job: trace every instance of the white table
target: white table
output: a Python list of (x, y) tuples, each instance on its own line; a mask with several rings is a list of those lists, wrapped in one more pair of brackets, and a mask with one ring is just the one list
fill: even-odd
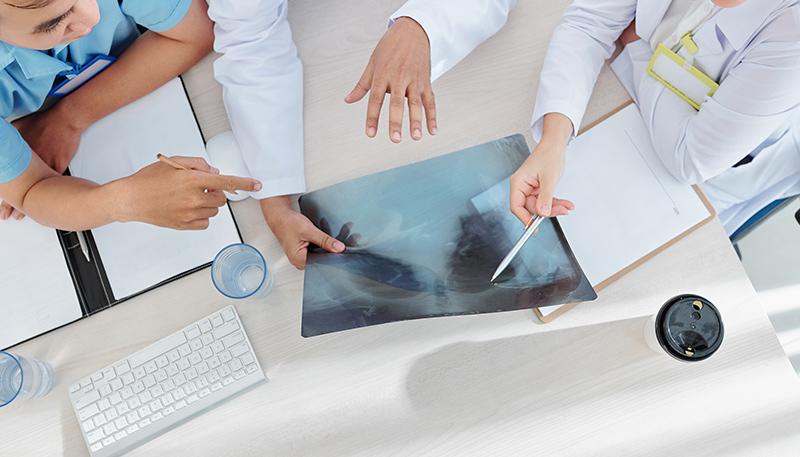
[[(300, 337), (302, 274), (290, 267), (262, 219), (255, 201), (233, 205), (245, 239), (262, 250), (276, 270), (276, 288), (265, 300), (236, 303), (269, 381), (132, 452), (132, 456), (169, 455), (214, 456), (465, 456), (469, 455), (650, 456), (797, 455), (800, 438), (800, 385), (756, 296), (718, 222), (708, 224), (604, 291), (596, 302), (581, 306), (549, 325), (537, 324), (529, 311), (405, 322), (305, 339)], [(548, 39), (567, 1), (521, 0), (507, 27), (436, 84), (440, 134), (419, 143), (390, 144), (383, 123), (379, 140), (363, 137), (364, 105), (348, 106), (341, 101), (357, 79), (390, 14), (402, 0), (294, 0), (290, 16), (306, 70), (306, 157), (308, 181), (312, 189), (527, 130), (539, 71)], [(17, 352), (53, 362), (60, 378), (53, 394), (42, 400), (0, 410), (0, 456), (85, 455), (86, 451), (66, 393), (68, 384), (231, 302), (217, 295), (204, 271), (15, 348)], [(670, 297), (683, 292), (699, 293), (717, 304), (725, 318), (726, 338), (722, 348), (713, 358), (698, 364), (681, 364), (648, 351), (640, 335), (644, 319)], [(208, 137), (228, 128), (218, 88), (213, 82), (209, 57), (186, 77), (204, 132)], [(589, 121), (625, 101), (625, 95), (613, 78), (604, 73), (588, 117)]]

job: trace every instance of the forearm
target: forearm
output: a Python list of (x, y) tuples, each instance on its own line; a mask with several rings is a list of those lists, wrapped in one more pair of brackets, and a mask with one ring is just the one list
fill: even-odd
[(77, 178), (62, 176), (53, 176), (38, 182), (31, 187), (22, 199), (21, 210), (42, 225), (65, 230), (87, 230), (102, 226), (118, 220), (125, 220), (121, 215), (125, 209), (119, 207), (121, 200), (118, 194), (121, 190), (121, 185), (119, 181), (100, 186), (92, 182)]
[(55, 108), (70, 113), (65, 118), (71, 122), (74, 128), (82, 131), (90, 125), (124, 106), (150, 93), (190, 68), (211, 50), (209, 41), (206, 45), (181, 42), (153, 32), (146, 32), (131, 45), (113, 65), (60, 102)]

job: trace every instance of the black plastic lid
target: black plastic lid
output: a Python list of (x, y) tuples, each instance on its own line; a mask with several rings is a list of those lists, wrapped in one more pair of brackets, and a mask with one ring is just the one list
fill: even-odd
[(724, 334), (724, 328), (720, 314), (716, 307), (708, 300), (696, 295), (687, 294), (674, 297), (663, 305), (656, 318), (656, 335), (660, 345), (672, 356), (683, 361), (699, 361), (710, 357), (721, 345)]

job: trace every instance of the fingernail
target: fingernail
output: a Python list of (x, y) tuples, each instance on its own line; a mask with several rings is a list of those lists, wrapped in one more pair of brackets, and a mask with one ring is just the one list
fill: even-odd
[(256, 182), (253, 187), (255, 191), (260, 191), (262, 188), (262, 184), (260, 182)]
[(550, 213), (550, 205), (546, 203), (542, 205), (540, 209), (541, 211), (541, 215), (546, 216), (548, 216)]
[(432, 135), (436, 135), (438, 131), (437, 127), (435, 126), (433, 127), (432, 127), (431, 131)]
[(376, 134), (376, 128), (374, 127), (369, 127), (367, 130), (367, 136), (370, 137), (374, 137)]
[(334, 248), (339, 251), (343, 251), (345, 249), (345, 245), (341, 242), (339, 241), (335, 241), (334, 244)]
[(413, 138), (416, 139), (420, 139), (421, 137), (421, 130), (419, 129), (415, 129), (413, 132)]
[(396, 142), (400, 142), (401, 140), (401, 136), (400, 132), (396, 131), (392, 133), (391, 137), (392, 141)]

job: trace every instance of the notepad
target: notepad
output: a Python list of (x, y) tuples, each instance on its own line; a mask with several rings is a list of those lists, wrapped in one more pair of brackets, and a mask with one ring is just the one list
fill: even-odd
[[(590, 282), (596, 289), (600, 289), (617, 278), (638, 262), (647, 258), (661, 247), (714, 217), (713, 210), (693, 186), (680, 182), (669, 173), (658, 156), (651, 142), (649, 133), (636, 105), (630, 104), (576, 138), (567, 148), (565, 172), (555, 193), (560, 197), (573, 201), (577, 208), (569, 215), (558, 219), (574, 253)], [(545, 316), (560, 308), (556, 306), (538, 310)]]
[[(158, 152), (171, 156), (195, 156), (208, 159), (202, 137), (180, 80), (176, 79), (142, 99), (121, 109), (96, 123), (84, 133), (80, 147), (70, 166), (71, 174), (102, 184), (132, 174), (155, 161)], [(224, 206), (217, 217), (211, 219), (209, 229), (201, 231), (180, 231), (139, 223), (115, 223), (92, 231), (114, 296), (120, 298), (133, 295), (177, 275), (207, 263), (226, 245), (241, 242), (231, 211)]]
[[(0, 348), (6, 348), (116, 304), (167, 282), (208, 266), (218, 251), (228, 245), (242, 241), (229, 207), (223, 206), (205, 231), (180, 231), (136, 223), (114, 223), (85, 233), (92, 262), (88, 262), (81, 253), (76, 234), (45, 228), (28, 219), (21, 222), (7, 221), (0, 223), (0, 247), (4, 260), (0, 268), (0, 282), (2, 318), (0, 322)], [(205, 146), (189, 102), (180, 80), (176, 79), (154, 92), (99, 121), (85, 132), (75, 157), (69, 168), (72, 175), (103, 183), (132, 174), (156, 160), (156, 152), (206, 158)]]
[(0, 250), (4, 259), (0, 264), (0, 292), (2, 296), (0, 308), (0, 348), (6, 348), (31, 337), (80, 319), (83, 314), (56, 231), (39, 225), (28, 217), (20, 221), (9, 220), (0, 222)]

